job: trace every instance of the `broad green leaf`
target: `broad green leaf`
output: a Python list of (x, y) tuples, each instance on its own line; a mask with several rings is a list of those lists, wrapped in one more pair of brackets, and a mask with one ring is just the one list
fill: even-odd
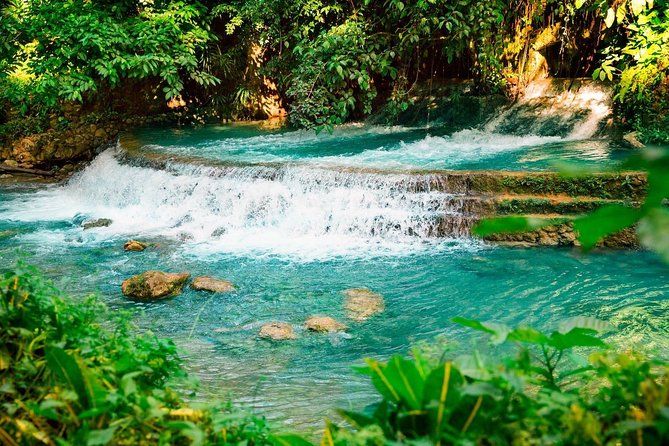
[(607, 205), (585, 216), (578, 219), (574, 222), (574, 227), (578, 233), (578, 238), (584, 249), (588, 250), (594, 247), (600, 240), (609, 235), (613, 234), (633, 225), (641, 218), (641, 214), (640, 210), (619, 205)]
[(371, 359), (366, 359), (365, 361), (371, 369), (372, 382), (375, 387), (383, 397), (391, 401), (396, 402), (400, 402), (400, 396), (393, 384), (385, 374), (384, 370), (386, 366), (378, 361)]
[(563, 350), (575, 347), (597, 347), (604, 348), (609, 347), (602, 340), (594, 336), (597, 333), (593, 330), (579, 328), (572, 328), (569, 332), (562, 334), (564, 333), (555, 332), (551, 334), (548, 344), (549, 345), (559, 350)]
[(275, 446), (313, 446), (313, 444), (302, 437), (296, 434), (274, 434), (269, 436), (269, 442)]
[(559, 323), (558, 330), (561, 333), (567, 333), (574, 328), (580, 328), (592, 330), (601, 333), (607, 332), (613, 328), (611, 324), (606, 321), (590, 317), (580, 316), (576, 316), (564, 320)]
[(367, 426), (374, 424), (375, 420), (371, 417), (361, 413), (357, 412), (350, 411), (344, 410), (337, 410), (337, 413), (348, 422), (357, 429), (360, 429)]
[(496, 332), (492, 329), (487, 327), (479, 321), (470, 319), (463, 318), (458, 316), (450, 320), (453, 322), (460, 325), (471, 328), (475, 330), (485, 332), (490, 334), (494, 334)]
[(461, 389), (464, 382), (464, 378), (457, 368), (450, 362), (446, 362), (431, 372), (426, 379), (424, 394), (424, 400), (429, 409), (430, 417), (434, 425), (434, 434), (438, 437), (443, 428), (448, 422), (450, 415), (457, 406), (461, 399)]
[(82, 369), (76, 360), (62, 349), (58, 347), (49, 347), (46, 351), (46, 357), (48, 366), (51, 372), (75, 390), (80, 404), (83, 409), (88, 409), (93, 407), (94, 401), (90, 383), (87, 382)]
[(665, 262), (669, 263), (669, 210), (665, 209), (652, 209), (641, 221), (637, 231), (641, 242), (644, 246), (656, 252), (661, 255)]
[(88, 434), (87, 446), (102, 446), (108, 444), (112, 439), (116, 429), (116, 426), (101, 430), (91, 430)]
[(411, 408), (416, 410), (421, 408), (423, 399), (423, 391), (425, 382), (413, 361), (405, 359), (398, 355), (391, 358), (383, 371), (386, 378), (402, 401), (406, 403)]
[(652, 165), (648, 174), (648, 195), (644, 206), (645, 208), (658, 207), (662, 206), (663, 200), (669, 198), (669, 157), (664, 157), (651, 161)]
[(510, 341), (526, 343), (535, 344), (540, 344), (548, 342), (548, 337), (542, 333), (534, 329), (530, 328), (515, 328), (508, 334), (507, 339)]
[(535, 230), (555, 223), (552, 219), (545, 219), (509, 216), (511, 217), (505, 217), (485, 219), (480, 222), (473, 228), (472, 232), (477, 236), (484, 237), (495, 234), (506, 233), (526, 232)]

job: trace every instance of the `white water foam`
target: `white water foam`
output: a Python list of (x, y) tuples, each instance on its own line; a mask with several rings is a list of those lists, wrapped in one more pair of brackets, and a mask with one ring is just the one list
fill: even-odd
[(566, 141), (575, 141), (593, 138), (597, 132), (602, 121), (611, 115), (611, 93), (610, 89), (598, 83), (586, 80), (543, 79), (531, 83), (527, 88), (522, 98), (515, 104), (508, 108), (486, 124), (485, 131), (493, 134), (511, 123), (517, 126), (521, 121), (525, 124), (522, 129), (522, 133), (537, 134), (547, 127), (559, 128), (563, 126), (571, 130), (562, 137)]
[(420, 140), (409, 143), (401, 142), (397, 148), (367, 150), (358, 154), (350, 156), (334, 156), (318, 158), (309, 162), (325, 167), (330, 166), (371, 167), (389, 169), (409, 169), (419, 167), (423, 169), (445, 169), (458, 167), (469, 162), (473, 162), (492, 157), (505, 153), (516, 152), (531, 147), (559, 142), (564, 139), (559, 137), (528, 135), (521, 136), (493, 133), (487, 131), (472, 129), (466, 129), (454, 133), (450, 136), (427, 136)]
[[(224, 170), (206, 166), (172, 165), (168, 171), (122, 164), (118, 159), (116, 150), (107, 150), (65, 186), (42, 191), (21, 202), (10, 202), (2, 211), (4, 219), (24, 221), (80, 221), (83, 214), (87, 218), (109, 218), (114, 222), (108, 227), (83, 230), (75, 224), (65, 229), (43, 230), (24, 236), (26, 242), (46, 241), (50, 245), (73, 243), (101, 243), (126, 237), (166, 237), (182, 241), (185, 250), (195, 255), (240, 254), (266, 254), (318, 259), (336, 256), (398, 255), (439, 246), (447, 250), (453, 243), (437, 237), (445, 215), (457, 220), (449, 226), (454, 236), (465, 234), (467, 221), (462, 222), (462, 233), (457, 233), (462, 216), (456, 196), (416, 184), (427, 180), (421, 176), (342, 172), (287, 165), (273, 171), (259, 166)], [(461, 244), (474, 243), (463, 240)]]

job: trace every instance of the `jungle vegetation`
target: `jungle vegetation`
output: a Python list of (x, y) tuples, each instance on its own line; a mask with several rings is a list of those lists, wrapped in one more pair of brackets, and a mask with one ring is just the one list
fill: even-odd
[[(519, 2), (476, 0), (445, 1), (431, 0), (340, 1), (320, 0), (241, 0), (222, 2), (206, 0), (7, 0), (2, 3), (0, 33), (0, 98), (5, 122), (17, 117), (41, 117), (57, 114), (65, 101), (77, 101), (98, 112), (121, 111), (132, 106), (123, 92), (134, 91), (130, 102), (162, 102), (174, 98), (183, 99), (191, 110), (204, 110), (212, 116), (240, 119), (265, 116), (263, 97), (276, 96), (288, 110), (290, 123), (298, 127), (321, 128), (364, 117), (382, 108), (392, 116), (410, 106), (418, 84), (452, 78), (471, 79), (471, 94), (517, 96), (545, 61), (551, 77), (590, 77), (614, 84), (618, 121), (625, 127), (640, 130), (645, 141), (666, 141), (668, 98), (667, 70), (669, 66), (669, 3), (665, 0), (524, 0)], [(34, 131), (47, 124), (37, 119)]]

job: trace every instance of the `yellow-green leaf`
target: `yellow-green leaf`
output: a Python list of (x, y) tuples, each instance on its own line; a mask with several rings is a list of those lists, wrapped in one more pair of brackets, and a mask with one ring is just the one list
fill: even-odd
[(605, 19), (605, 23), (608, 29), (612, 27), (614, 23), (616, 18), (614, 10), (611, 8), (609, 8)]

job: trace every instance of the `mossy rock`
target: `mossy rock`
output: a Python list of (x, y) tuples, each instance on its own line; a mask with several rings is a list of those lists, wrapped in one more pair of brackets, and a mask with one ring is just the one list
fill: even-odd
[(148, 271), (141, 274), (125, 280), (122, 284), (122, 291), (124, 295), (140, 299), (146, 299), (153, 300), (181, 293), (184, 285), (191, 275), (188, 273), (166, 273), (159, 271)]

